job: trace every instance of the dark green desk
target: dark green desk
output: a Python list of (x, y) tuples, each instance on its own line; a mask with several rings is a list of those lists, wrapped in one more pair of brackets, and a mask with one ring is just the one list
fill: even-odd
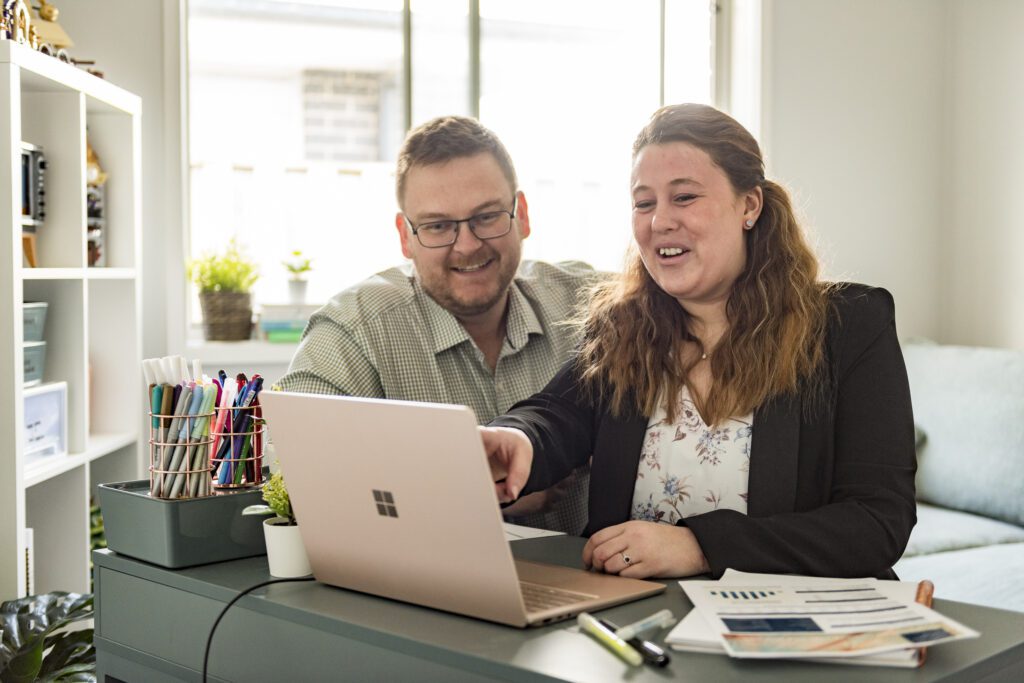
[[(630, 668), (587, 636), (574, 632), (574, 621), (524, 631), (309, 582), (262, 587), (233, 606), (219, 625), (211, 650), (210, 671), (212, 680), (300, 682), (334, 680), (369, 681), (649, 681), (830, 681), (1024, 681), (1024, 614), (940, 600), (936, 609), (982, 632), (982, 638), (934, 647), (924, 668), (911, 670), (773, 661), (738, 661), (725, 656), (674, 652), (668, 669)], [(241, 589), (269, 579), (265, 556), (180, 570), (169, 570), (104, 551), (95, 551), (96, 643), (99, 681), (199, 681), (206, 635), (221, 608)], [(515, 556), (578, 566), (582, 538), (552, 537), (513, 542)], [(664, 594), (601, 612), (616, 623), (627, 623), (668, 606), (679, 618), (692, 607), (674, 580)]]

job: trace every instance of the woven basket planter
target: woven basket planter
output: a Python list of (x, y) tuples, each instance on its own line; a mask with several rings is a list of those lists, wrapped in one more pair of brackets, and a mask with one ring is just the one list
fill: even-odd
[(199, 294), (203, 317), (203, 326), (205, 338), (211, 341), (236, 341), (249, 339), (252, 331), (252, 310), (250, 293), (207, 291)]

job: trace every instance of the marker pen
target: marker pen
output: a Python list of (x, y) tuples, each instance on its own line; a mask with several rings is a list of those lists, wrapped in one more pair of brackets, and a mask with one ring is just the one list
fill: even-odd
[(627, 641), (647, 630), (663, 628), (673, 623), (675, 619), (671, 611), (667, 609), (663, 609), (658, 612), (638, 621), (622, 627), (616, 630), (616, 635)]
[[(666, 667), (671, 660), (667, 652), (662, 648), (649, 641), (643, 640), (637, 637), (633, 637), (625, 641), (631, 646), (639, 652), (645, 663), (658, 667)], [(618, 630), (614, 624), (601, 618), (600, 623), (610, 630), (614, 632)]]
[(643, 663), (643, 658), (639, 652), (616, 635), (613, 630), (607, 628), (591, 615), (582, 611), (577, 617), (577, 621), (580, 628), (594, 637), (615, 654), (628, 663), (637, 667)]

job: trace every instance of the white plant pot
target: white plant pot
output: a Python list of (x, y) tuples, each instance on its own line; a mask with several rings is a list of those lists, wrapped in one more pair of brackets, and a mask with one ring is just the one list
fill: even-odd
[(286, 519), (279, 517), (275, 517), (263, 521), (269, 567), (269, 571), (272, 576), (280, 578), (288, 578), (309, 576), (312, 572), (301, 537), (298, 526), (289, 526)]
[(293, 305), (300, 305), (304, 304), (306, 300), (307, 280), (291, 279), (288, 281), (289, 303)]

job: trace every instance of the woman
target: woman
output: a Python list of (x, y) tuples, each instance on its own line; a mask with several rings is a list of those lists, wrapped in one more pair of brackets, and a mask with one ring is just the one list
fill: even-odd
[(542, 392), (520, 403), (481, 431), (496, 477), (507, 476), (497, 487), (502, 501), (550, 485), (593, 456), (584, 564), (594, 569), (630, 577), (674, 577), (737, 570), (844, 577), (871, 576), (894, 578), (891, 566), (900, 557), (915, 521), (913, 420), (906, 373), (896, 333), (892, 297), (880, 288), (819, 283), (817, 262), (802, 235), (785, 190), (765, 177), (759, 146), (735, 120), (709, 106), (685, 104), (657, 110), (634, 143), (631, 182), (635, 247), (623, 276), (598, 290), (587, 312), (581, 349)]

